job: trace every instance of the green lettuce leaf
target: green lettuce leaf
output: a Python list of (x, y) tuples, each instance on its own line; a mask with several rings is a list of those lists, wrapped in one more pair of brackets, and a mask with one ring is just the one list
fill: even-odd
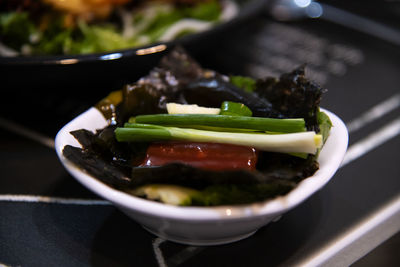
[(6, 41), (7, 45), (17, 50), (24, 44), (29, 43), (31, 34), (36, 33), (36, 28), (32, 21), (31, 21), (27, 12), (20, 12), (14, 11), (16, 12), (11, 12), (0, 14), (0, 36), (3, 41)]

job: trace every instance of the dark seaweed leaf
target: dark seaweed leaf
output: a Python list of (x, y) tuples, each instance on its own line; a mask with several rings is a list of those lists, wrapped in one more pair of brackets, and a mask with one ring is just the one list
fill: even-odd
[(184, 102), (180, 95), (181, 90), (186, 87), (189, 82), (201, 77), (205, 75), (212, 76), (213, 72), (203, 70), (198, 63), (191, 58), (180, 46), (162, 59), (159, 65), (152, 70), (149, 74), (133, 84), (129, 84), (123, 87), (122, 92), (122, 101), (117, 108), (117, 118), (115, 119), (119, 125), (123, 124), (130, 116), (134, 116), (142, 114), (147, 114), (166, 113), (166, 103), (171, 102)]
[(239, 185), (250, 184), (262, 184), (274, 182), (294, 185), (289, 179), (278, 179), (257, 171), (249, 172), (244, 170), (232, 171), (213, 171), (196, 168), (188, 165), (176, 163), (175, 163), (154, 167), (136, 167), (132, 168), (132, 181), (131, 186), (138, 186), (151, 183), (172, 184), (191, 187), (191, 188), (202, 189), (210, 185), (227, 184), (235, 184)]
[(77, 130), (70, 133), (78, 140), (78, 142), (81, 144), (84, 151), (91, 152), (96, 154), (106, 160), (112, 161), (114, 165), (122, 166), (120, 167), (124, 168), (132, 166), (132, 158), (136, 153), (132, 149), (133, 144), (129, 146), (122, 144), (116, 141), (114, 133), (115, 126), (109, 126), (101, 130), (100, 130), (95, 134), (90, 131), (83, 129)]
[(173, 77), (175, 78), (175, 82), (185, 85), (197, 78), (204, 76), (206, 71), (191, 57), (189, 55), (182, 47), (177, 47), (166, 56), (162, 58), (162, 59), (159, 65), (159, 68), (164, 70), (170, 72)]
[(117, 117), (116, 121), (119, 126), (126, 122), (130, 116), (134, 116), (142, 114), (148, 114), (165, 113), (165, 104), (169, 99), (168, 95), (161, 90), (158, 90), (154, 85), (150, 84), (139, 84), (138, 83), (134, 84), (126, 85), (122, 90), (123, 95), (123, 99), (121, 103), (117, 108)]
[(133, 143), (128, 145), (117, 142), (114, 133), (115, 126), (109, 126), (94, 133), (84, 129), (73, 131), (71, 133), (83, 147), (79, 148), (70, 146), (65, 146), (63, 150), (63, 155), (71, 161), (84, 169), (85, 171), (109, 185), (119, 188), (127, 187), (131, 183), (130, 174), (132, 166), (143, 159), (147, 146), (147, 143)]
[(261, 79), (257, 81), (255, 92), (261, 97), (269, 100), (272, 104), (273, 108), (283, 114), (283, 117), (290, 118), (301, 117), (305, 119), (307, 128), (309, 130), (319, 131), (317, 116), (321, 99), (321, 97), (325, 90), (305, 77), (305, 65), (303, 65), (289, 73), (282, 74), (279, 79), (271, 78)]
[(242, 103), (249, 107), (252, 111), (254, 116), (263, 117), (277, 117), (278, 113), (272, 108), (272, 104), (266, 99), (240, 89), (229, 82), (217, 77), (212, 78), (204, 78), (196, 80), (188, 84), (188, 86), (182, 91), (184, 98), (187, 102), (204, 106), (219, 107), (223, 101), (230, 101)]
[(79, 166), (88, 173), (103, 182), (107, 184), (116, 188), (124, 188), (129, 185), (131, 180), (125, 171), (119, 167), (115, 166), (97, 154), (92, 151), (85, 151), (79, 148), (68, 145), (63, 148), (63, 155), (69, 160), (78, 166)]
[(269, 177), (272, 179), (281, 179), (296, 182), (303, 180), (303, 179), (312, 175), (317, 171), (319, 167), (318, 163), (313, 156), (309, 156), (305, 159), (298, 157), (294, 157), (288, 154), (268, 152), (264, 152), (260, 154), (257, 165), (257, 169), (264, 175)]

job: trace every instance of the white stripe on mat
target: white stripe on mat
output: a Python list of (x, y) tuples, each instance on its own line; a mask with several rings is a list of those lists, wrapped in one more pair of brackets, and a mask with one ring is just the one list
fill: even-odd
[(395, 137), (400, 134), (400, 118), (398, 118), (376, 131), (361, 140), (349, 147), (342, 163), (341, 167), (349, 163), (354, 160), (359, 158), (387, 141)]
[(400, 107), (400, 94), (396, 94), (391, 97), (383, 102), (380, 103), (370, 109), (355, 119), (345, 124), (349, 132), (350, 133), (354, 132), (360, 129), (366, 125), (380, 118), (394, 110)]
[(86, 199), (65, 198), (57, 197), (42, 196), (34, 195), (20, 195), (7, 194), (3, 195), (0, 195), (0, 201), (9, 202), (28, 202), (45, 203), (56, 204), (79, 205), (110, 205), (112, 204), (108, 201), (104, 200)]
[(37, 142), (47, 147), (54, 149), (55, 145), (53, 139), (33, 130), (32, 130), (21, 125), (8, 120), (0, 117), (0, 127), (27, 138)]

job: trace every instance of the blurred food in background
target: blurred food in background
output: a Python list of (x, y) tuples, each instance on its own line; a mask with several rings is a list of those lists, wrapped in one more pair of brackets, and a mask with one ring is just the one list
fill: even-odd
[(184, 35), (206, 30), (218, 23), (232, 19), (238, 12), (238, 8), (235, 2), (230, 0), (109, 0), (11, 0), (0, 2), (0, 56), (41, 55), (82, 54), (110, 51), (138, 47), (153, 43), (170, 41)]

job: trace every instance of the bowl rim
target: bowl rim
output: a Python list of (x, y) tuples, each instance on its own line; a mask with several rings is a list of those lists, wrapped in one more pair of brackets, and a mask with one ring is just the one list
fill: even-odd
[[(278, 215), (298, 205), (324, 186), (328, 183), (340, 166), (346, 152), (348, 143), (348, 132), (346, 127), (342, 120), (332, 112), (321, 108), (330, 118), (333, 124), (330, 135), (321, 152), (319, 158), (320, 169), (314, 175), (307, 178), (302, 181), (293, 189), (285, 195), (259, 202), (242, 205), (219, 206), (207, 207), (195, 207), (175, 206), (161, 203), (137, 197), (112, 188), (88, 174), (75, 165), (63, 156), (62, 152), (62, 148), (67, 144), (78, 146), (80, 145), (69, 133), (71, 130), (83, 128), (90, 130), (102, 128), (108, 124), (102, 114), (96, 108), (92, 107), (65, 125), (57, 134), (55, 140), (55, 144), (56, 152), (61, 162), (69, 173), (77, 180), (86, 187), (98, 195), (114, 204), (118, 207), (139, 213), (143, 215), (153, 216), (177, 220), (184, 220), (188, 222), (208, 221), (221, 220), (239, 220), (248, 219), (256, 217)], [(88, 126), (87, 122), (92, 122), (89, 128), (82, 125)]]
[(80, 63), (107, 62), (114, 61), (119, 61), (130, 58), (163, 52), (177, 45), (182, 45), (184, 46), (201, 38), (207, 37), (208, 34), (225, 30), (244, 19), (248, 18), (253, 15), (262, 11), (270, 0), (243, 0), (246, 1), (240, 9), (239, 14), (235, 17), (228, 21), (217, 24), (209, 30), (203, 31), (178, 38), (178, 39), (166, 42), (158, 42), (142, 46), (118, 50), (86, 54), (54, 55), (40, 55), (24, 56), (8, 57), (0, 56), (0, 66), (18, 66), (69, 65), (74, 65)]

